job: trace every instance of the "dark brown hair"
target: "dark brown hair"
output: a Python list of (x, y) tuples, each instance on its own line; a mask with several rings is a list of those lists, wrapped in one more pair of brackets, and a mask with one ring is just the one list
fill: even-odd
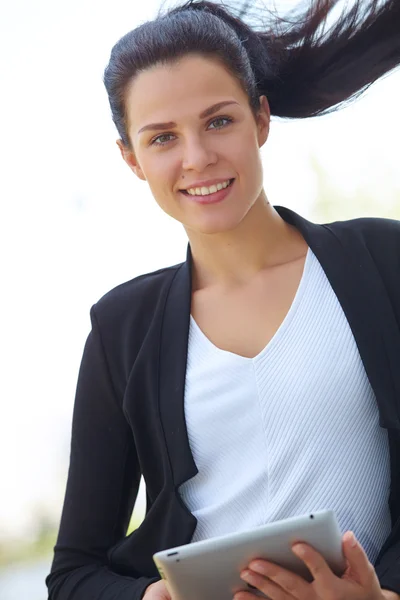
[(400, 64), (400, 0), (354, 0), (352, 7), (343, 11), (327, 29), (327, 22), (339, 0), (311, 0), (308, 10), (294, 11), (283, 17), (266, 9), (262, 16), (263, 28), (251, 26), (238, 16), (234, 8), (206, 1), (189, 0), (129, 32), (116, 43), (112, 50), (109, 63), (104, 72), (104, 80), (110, 103), (113, 121), (125, 146), (130, 148), (125, 107), (125, 96), (128, 83), (139, 73), (157, 64), (169, 64), (190, 53), (196, 53), (216, 59), (238, 80), (248, 95), (251, 108), (255, 114), (259, 107), (259, 95), (268, 97), (272, 115), (289, 118), (304, 118), (327, 113), (358, 96), (375, 81)]

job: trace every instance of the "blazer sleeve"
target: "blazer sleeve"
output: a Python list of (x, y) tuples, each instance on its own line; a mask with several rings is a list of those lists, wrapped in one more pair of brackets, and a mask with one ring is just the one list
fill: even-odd
[(381, 560), (375, 568), (382, 589), (389, 590), (400, 594), (400, 540), (396, 540), (398, 541), (383, 555)]
[(92, 328), (85, 345), (79, 373), (73, 414), (70, 461), (66, 490), (59, 531), (50, 573), (46, 579), (50, 600), (140, 600), (146, 587), (158, 578), (141, 577), (139, 573), (137, 578), (122, 576), (109, 569), (108, 554), (112, 547), (125, 536), (139, 487), (140, 471), (134, 444), (133, 436), (116, 395), (102, 344), (94, 307), (91, 312)]

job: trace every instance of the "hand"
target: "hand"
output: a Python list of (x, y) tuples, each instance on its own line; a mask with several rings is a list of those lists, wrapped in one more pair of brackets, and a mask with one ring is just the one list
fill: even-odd
[[(340, 577), (336, 576), (331, 570), (322, 556), (310, 546), (303, 543), (294, 545), (292, 551), (304, 562), (314, 578), (313, 582), (309, 583), (296, 574), (267, 561), (259, 559), (251, 562), (248, 569), (242, 571), (241, 575), (245, 582), (255, 587), (272, 600), (389, 600), (394, 592), (385, 591), (381, 589), (374, 567), (369, 561), (361, 545), (357, 542), (351, 532), (346, 532), (343, 537), (343, 552), (347, 562), (346, 572)], [(257, 596), (248, 591), (235, 593), (234, 600), (260, 600)]]
[(151, 584), (147, 587), (145, 592), (143, 596), (143, 600), (171, 600), (171, 597), (167, 589), (163, 580), (161, 580)]

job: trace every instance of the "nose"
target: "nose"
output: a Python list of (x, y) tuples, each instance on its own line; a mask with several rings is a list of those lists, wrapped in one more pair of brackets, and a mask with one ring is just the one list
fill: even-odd
[(184, 170), (193, 170), (199, 172), (203, 172), (208, 166), (217, 162), (217, 157), (216, 152), (206, 145), (204, 141), (201, 138), (197, 137), (186, 142), (183, 153), (182, 166)]

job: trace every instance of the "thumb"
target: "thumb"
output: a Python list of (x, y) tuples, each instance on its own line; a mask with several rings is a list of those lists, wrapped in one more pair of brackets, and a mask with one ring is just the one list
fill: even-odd
[(370, 589), (379, 583), (373, 566), (369, 561), (367, 556), (361, 545), (357, 540), (353, 532), (347, 531), (343, 537), (343, 551), (346, 559), (351, 570), (352, 579), (354, 578), (363, 587)]
[(171, 600), (171, 597), (169, 593), (163, 579), (153, 583), (148, 586), (143, 597), (143, 600)]

